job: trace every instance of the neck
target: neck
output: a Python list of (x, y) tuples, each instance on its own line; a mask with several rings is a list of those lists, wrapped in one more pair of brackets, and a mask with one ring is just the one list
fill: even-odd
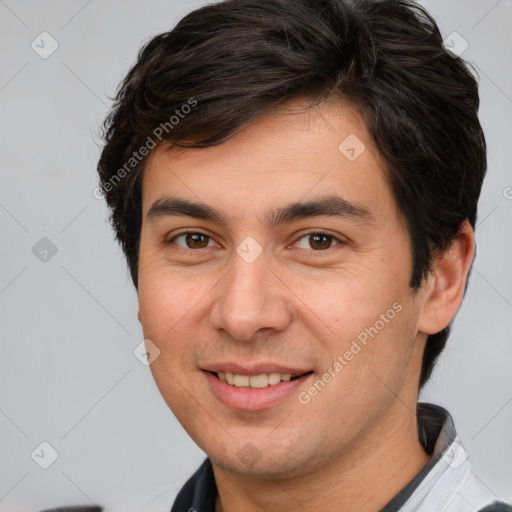
[(231, 473), (212, 463), (218, 490), (216, 512), (233, 512), (241, 510), (245, 512), (260, 512), (277, 509), (281, 512), (291, 512), (301, 508), (318, 512), (326, 512), (334, 509), (346, 512), (373, 512), (382, 508), (422, 469), (429, 459), (418, 439), (417, 423), (414, 406), (411, 410), (401, 402), (397, 401), (384, 420), (361, 441), (330, 463), (314, 470), (289, 478), (279, 478), (272, 475), (266, 478)]

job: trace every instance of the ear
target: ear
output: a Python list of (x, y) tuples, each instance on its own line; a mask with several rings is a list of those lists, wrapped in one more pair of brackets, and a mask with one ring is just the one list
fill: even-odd
[(436, 257), (433, 270), (424, 286), (425, 297), (422, 310), (418, 320), (419, 331), (428, 335), (439, 332), (448, 326), (461, 305), (468, 275), (475, 253), (474, 232), (468, 220), (465, 220), (458, 234), (444, 253)]
[(141, 314), (140, 307), (138, 308), (137, 317), (139, 322), (142, 323), (142, 319)]

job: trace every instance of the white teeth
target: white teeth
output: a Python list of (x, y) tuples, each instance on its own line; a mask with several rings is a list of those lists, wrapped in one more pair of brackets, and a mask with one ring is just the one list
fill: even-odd
[(230, 385), (238, 387), (263, 388), (275, 385), (283, 381), (290, 381), (294, 377), (299, 377), (291, 374), (267, 373), (252, 376), (235, 374), (228, 372), (218, 372), (217, 375), (221, 381), (225, 382)]
[(237, 387), (249, 387), (249, 383), (250, 377), (246, 375), (241, 375), (235, 374), (234, 377), (234, 385)]
[(252, 376), (250, 378), (250, 387), (255, 388), (264, 388), (268, 386), (269, 384), (269, 380), (267, 374), (260, 374), (262, 375)]
[(279, 373), (269, 373), (268, 376), (268, 385), (270, 386), (274, 386), (275, 384), (279, 384), (281, 381), (281, 374)]
[(277, 373), (269, 373), (268, 376), (268, 381), (269, 385), (273, 385), (278, 384), (281, 380), (281, 374)]

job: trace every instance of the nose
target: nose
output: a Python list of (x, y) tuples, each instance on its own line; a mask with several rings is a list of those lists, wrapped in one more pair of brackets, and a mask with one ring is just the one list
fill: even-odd
[(291, 305), (290, 300), (291, 292), (281, 280), (274, 273), (264, 252), (255, 260), (249, 263), (234, 251), (232, 258), (230, 269), (219, 284), (215, 301), (211, 310), (210, 320), (213, 328), (228, 332), (232, 339), (243, 341), (249, 341), (260, 331), (284, 331), (289, 325), (291, 321)]

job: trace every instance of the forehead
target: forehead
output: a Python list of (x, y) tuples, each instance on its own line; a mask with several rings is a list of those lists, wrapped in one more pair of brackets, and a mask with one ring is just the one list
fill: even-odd
[(274, 113), (254, 121), (222, 144), (208, 148), (184, 148), (163, 144), (154, 149), (148, 160), (143, 176), (143, 211), (144, 217), (155, 202), (167, 197), (179, 197), (216, 206), (216, 211), (224, 212), (226, 217), (264, 210), (265, 214), (258, 214), (261, 220), (268, 219), (269, 211), (277, 206), (334, 194), (349, 202), (359, 204), (373, 212), (395, 208), (386, 177), (386, 163), (376, 148), (359, 113), (354, 107), (337, 103), (326, 103), (305, 110), (302, 102), (291, 102)]

